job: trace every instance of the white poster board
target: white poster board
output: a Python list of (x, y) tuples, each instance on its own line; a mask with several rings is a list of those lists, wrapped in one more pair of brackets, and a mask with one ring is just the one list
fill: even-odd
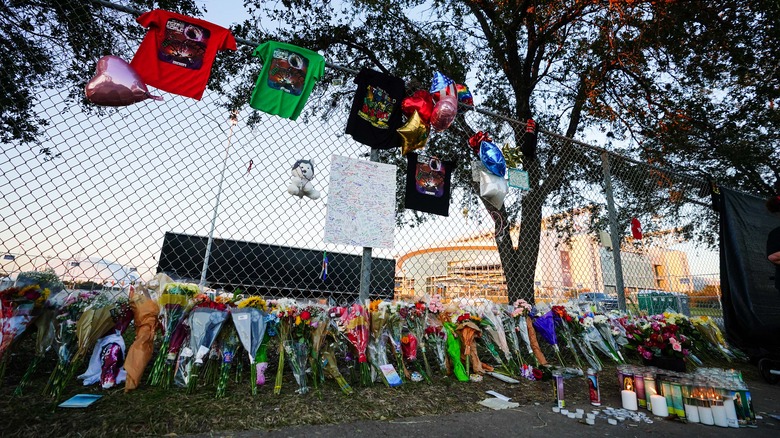
[(331, 158), (330, 181), (328, 191), (327, 212), (324, 236), (324, 241), (328, 243), (377, 248), (393, 248), (395, 218), (396, 166), (334, 155)]

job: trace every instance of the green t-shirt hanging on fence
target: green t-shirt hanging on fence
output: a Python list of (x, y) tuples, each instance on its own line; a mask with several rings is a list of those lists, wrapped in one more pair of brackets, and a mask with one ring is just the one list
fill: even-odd
[(269, 41), (262, 44), (255, 49), (253, 55), (262, 59), (263, 67), (250, 100), (251, 107), (268, 113), (295, 120), (301, 112), (316, 81), (321, 78), (324, 72), (325, 59), (317, 53), (307, 49), (284, 43)]

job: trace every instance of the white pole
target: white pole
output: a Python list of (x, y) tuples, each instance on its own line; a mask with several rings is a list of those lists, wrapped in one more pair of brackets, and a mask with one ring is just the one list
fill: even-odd
[(211, 225), (206, 248), (199, 286), (201, 290), (205, 287), (208, 267), (213, 240), (213, 236), (217, 219), (225, 172), (229, 155), (229, 151), (232, 139), (233, 129), (238, 124), (238, 115), (236, 110), (231, 112), (229, 117), (230, 125), (226, 148), (225, 156), (223, 160), (220, 178)]

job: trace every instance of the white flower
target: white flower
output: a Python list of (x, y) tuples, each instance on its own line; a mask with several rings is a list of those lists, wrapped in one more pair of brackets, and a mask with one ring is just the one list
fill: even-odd
[(581, 320), (582, 327), (588, 328), (593, 327), (594, 323), (594, 319), (590, 317), (586, 317)]
[(595, 324), (605, 324), (608, 322), (608, 318), (604, 315), (598, 314), (600, 315), (595, 315), (593, 319)]

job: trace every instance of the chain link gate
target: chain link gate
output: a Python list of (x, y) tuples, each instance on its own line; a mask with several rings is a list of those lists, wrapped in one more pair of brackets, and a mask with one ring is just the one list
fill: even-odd
[[(129, 107), (109, 110), (77, 105), (64, 89), (39, 86), (37, 113), (50, 122), (39, 144), (5, 143), (2, 152), (0, 250), (3, 274), (11, 281), (22, 271), (53, 269), (70, 288), (123, 287), (134, 281), (151, 279), (158, 271), (176, 272), (188, 281), (198, 282), (203, 275), (211, 287), (277, 296), (345, 302), (358, 298), (363, 249), (323, 243), (332, 154), (368, 160), (371, 150), (343, 133), (348, 109), (340, 105), (323, 112), (310, 111), (295, 122), (241, 108), (233, 117), (223, 94), (207, 90), (201, 102), (166, 93), (164, 102), (145, 101)], [(617, 308), (624, 304), (615, 298), (622, 291), (629, 307), (648, 309), (647, 297), (660, 292), (676, 292), (678, 311), (686, 304), (701, 307), (715, 317), (719, 312), (719, 271), (714, 236), (716, 216), (707, 205), (708, 183), (637, 162), (543, 130), (539, 134), (539, 157), (532, 172), (530, 193), (511, 187), (505, 201), (506, 216), (485, 207), (471, 178), (471, 156), (466, 144), (469, 133), (489, 127), (497, 144), (516, 151), (526, 123), (475, 109), (466, 113), (446, 134), (434, 134), (425, 152), (437, 156), (446, 142), (462, 142), (458, 158), (449, 217), (398, 212), (393, 249), (374, 249), (369, 290), (372, 297), (412, 299), (439, 292), (445, 300), (480, 299), (508, 303), (507, 277), (532, 279), (529, 292), (540, 303), (579, 300)], [(314, 160), (314, 185), (324, 196), (319, 200), (298, 199), (285, 193), (292, 165), (297, 159)], [(259, 70), (259, 63), (247, 59), (241, 72), (219, 86), (225, 93), (254, 85), (243, 80)], [(540, 205), (538, 251), (528, 231), (521, 231), (521, 215), (536, 202)], [(398, 165), (397, 199), (402, 199), (406, 161), (396, 152), (379, 151), (374, 158)], [(306, 108), (327, 108), (332, 95), (316, 87)], [(510, 240), (520, 263), (505, 263), (496, 246)], [(645, 238), (631, 239), (628, 225), (633, 217), (641, 221)], [(125, 36), (126, 60), (140, 43), (140, 33)], [(104, 7), (107, 18), (133, 21), (134, 15)], [(52, 69), (65, 70), (69, 60), (63, 56), (52, 58)], [(213, 240), (209, 253), (208, 272), (202, 272), (213, 223)], [(348, 76), (354, 72), (329, 65), (330, 71)], [(326, 255), (329, 278), (322, 280)]]

